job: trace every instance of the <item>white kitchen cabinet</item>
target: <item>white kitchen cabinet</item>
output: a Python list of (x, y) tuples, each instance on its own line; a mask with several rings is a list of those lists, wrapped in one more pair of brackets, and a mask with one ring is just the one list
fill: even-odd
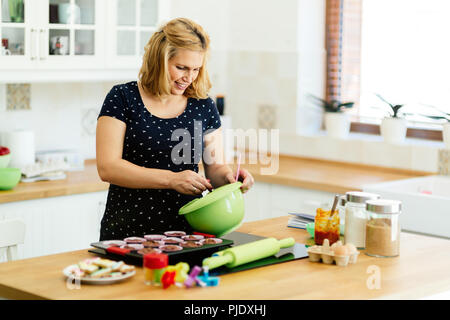
[(104, 31), (105, 15), (101, 13), (104, 6), (104, 0), (24, 0), (24, 18), (14, 19), (9, 12), (9, 20), (4, 6), (2, 6), (2, 20), (0, 24), (0, 28), (3, 44), (8, 43), (8, 48), (10, 55), (3, 55), (0, 59), (0, 66), (6, 70), (29, 69), (37, 70), (54, 69), (65, 69), (65, 70), (103, 67), (105, 45), (102, 44)]
[[(0, 29), (1, 46), (0, 49), (0, 66), (1, 70), (19, 68), (32, 68), (36, 63), (36, 49), (35, 47), (37, 34), (33, 28), (34, 22), (32, 11), (32, 1), (26, 1), (22, 7), (16, 6), (12, 9), (9, 4), (9, 0), (0, 0), (1, 4)], [(33, 38), (33, 53), (31, 53), (31, 41)]]
[(9, 82), (70, 81), (91, 80), (103, 77), (107, 80), (136, 78), (140, 66), (145, 45), (161, 20), (168, 17), (168, 1), (156, 0), (23, 0), (23, 7), (16, 17), (15, 9), (11, 11), (9, 0), (1, 0), (0, 33), (3, 48), (0, 52), (0, 82)]
[(107, 195), (107, 191), (96, 192), (23, 201), (0, 204), (0, 220), (16, 218), (22, 219), (26, 223), (25, 239), (24, 244), (18, 246), (18, 258), (20, 259), (52, 254), (63, 252), (88, 248), (91, 243), (99, 240), (100, 232), (100, 223), (104, 212)]
[(113, 0), (114, 4), (107, 7), (108, 11), (107, 30), (108, 34), (107, 37), (107, 66), (110, 68), (132, 68), (138, 70), (142, 63), (142, 58), (145, 46), (152, 35), (162, 20), (167, 20), (169, 10), (168, 1), (148, 0)]
[(289, 212), (306, 213), (315, 214), (316, 209), (320, 207), (324, 208), (331, 207), (334, 199), (334, 193), (327, 192), (273, 184), (256, 182), (252, 188), (244, 195), (245, 207), (245, 215), (244, 222), (254, 221), (264, 219), (288, 215)]

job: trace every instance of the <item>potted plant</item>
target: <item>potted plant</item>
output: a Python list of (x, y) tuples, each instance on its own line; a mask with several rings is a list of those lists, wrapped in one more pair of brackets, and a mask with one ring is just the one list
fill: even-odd
[(345, 138), (349, 135), (351, 121), (349, 115), (343, 111), (346, 109), (352, 108), (355, 102), (347, 102), (343, 103), (337, 100), (332, 100), (328, 101), (311, 95), (311, 96), (324, 110), (324, 116), (325, 128), (329, 136), (335, 138)]
[(400, 144), (404, 142), (406, 136), (407, 126), (407, 121), (403, 118), (399, 117), (399, 111), (405, 104), (392, 104), (386, 101), (381, 95), (377, 94), (375, 95), (384, 102), (390, 106), (389, 117), (383, 118), (380, 127), (381, 134), (385, 142), (396, 144)]

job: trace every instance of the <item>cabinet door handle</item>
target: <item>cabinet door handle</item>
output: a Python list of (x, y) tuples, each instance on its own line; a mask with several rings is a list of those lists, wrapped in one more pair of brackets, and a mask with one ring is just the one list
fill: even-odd
[(40, 60), (44, 60), (46, 59), (46, 55), (44, 51), (43, 53), (43, 48), (45, 48), (46, 44), (45, 29), (40, 29), (39, 34), (39, 40), (40, 48), (39, 52)]
[(37, 59), (36, 48), (36, 40), (35, 33), (37, 30), (33, 28), (30, 31), (30, 46), (31, 60), (35, 60)]

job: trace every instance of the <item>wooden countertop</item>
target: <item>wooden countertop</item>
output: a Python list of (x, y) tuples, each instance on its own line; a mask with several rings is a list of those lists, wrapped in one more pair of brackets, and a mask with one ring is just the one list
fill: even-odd
[(63, 180), (47, 181), (43, 181), (28, 183), (20, 182), (14, 189), (5, 191), (0, 191), (0, 203), (4, 203), (18, 201), (45, 198), (59, 196), (108, 190), (109, 184), (102, 181), (98, 175), (95, 160), (85, 160), (85, 169), (82, 171), (72, 171), (66, 172), (67, 178)]
[(279, 168), (277, 173), (272, 175), (266, 175), (262, 174), (262, 168), (270, 168), (270, 165), (264, 166), (260, 164), (242, 164), (253, 176), (257, 182), (264, 182), (308, 189), (344, 194), (348, 191), (362, 191), (363, 185), (410, 178), (421, 176), (430, 175), (431, 173), (373, 166), (306, 158), (305, 158), (282, 155), (279, 158)]
[[(342, 267), (311, 262), (307, 259), (296, 260), (221, 276), (219, 286), (204, 288), (181, 289), (173, 286), (167, 290), (144, 285), (142, 268), (137, 268), (136, 276), (121, 283), (99, 286), (81, 284), (81, 289), (74, 289), (67, 286), (62, 271), (68, 265), (93, 256), (86, 250), (76, 251), (4, 263), (0, 264), (0, 296), (13, 299), (106, 299), (201, 300), (251, 300), (318, 299), (414, 299), (450, 291), (450, 240), (441, 239), (406, 233), (402, 233), (400, 256), (393, 258), (373, 258), (360, 253), (357, 263)], [(299, 243), (304, 243), (308, 237), (306, 231), (286, 227), (288, 216), (243, 224), (239, 231), (268, 237), (272, 236), (278, 238), (292, 237)], [(376, 284), (372, 279), (379, 274), (379, 288), (370, 286)]]
[[(409, 178), (431, 174), (429, 173), (360, 165), (322, 160), (303, 158), (281, 155), (279, 159), (278, 172), (271, 175), (262, 175), (262, 169), (268, 166), (250, 164), (248, 160), (242, 166), (250, 171), (254, 177), (256, 182), (264, 182), (336, 193), (344, 193), (350, 190), (356, 191), (361, 190), (364, 184), (368, 184)], [(13, 190), (5, 191), (0, 191), (0, 203), (4, 203), (18, 201), (51, 197), (108, 190), (109, 184), (101, 181), (97, 172), (95, 160), (86, 160), (84, 171), (67, 172), (66, 180), (36, 182), (32, 183), (19, 183)], [(229, 165), (236, 170), (236, 164)]]

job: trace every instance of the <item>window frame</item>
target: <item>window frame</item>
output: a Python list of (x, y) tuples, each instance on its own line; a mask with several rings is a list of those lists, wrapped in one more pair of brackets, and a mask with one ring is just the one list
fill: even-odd
[[(336, 99), (341, 101), (342, 73), (342, 60), (343, 52), (342, 44), (343, 26), (346, 20), (343, 9), (348, 5), (357, 5), (361, 6), (361, 0), (326, 0), (326, 20), (325, 18), (326, 42), (327, 58), (326, 67), (327, 67), (325, 92), (326, 100)], [(416, 128), (408, 126), (406, 136), (412, 138), (434, 141), (443, 141), (443, 130), (434, 129)], [(380, 124), (367, 123), (359, 120), (357, 115), (354, 115), (350, 127), (350, 132), (377, 135), (381, 135)], [(339, 73), (336, 78), (336, 61), (338, 61), (339, 66), (337, 70)], [(359, 108), (359, 95), (357, 100), (354, 107)], [(336, 37), (336, 30), (338, 30), (339, 35)], [(355, 45), (361, 46), (361, 41)], [(360, 77), (358, 77), (358, 86), (360, 82)], [(356, 12), (352, 10), (352, 16)], [(358, 25), (361, 29), (361, 24)]]

